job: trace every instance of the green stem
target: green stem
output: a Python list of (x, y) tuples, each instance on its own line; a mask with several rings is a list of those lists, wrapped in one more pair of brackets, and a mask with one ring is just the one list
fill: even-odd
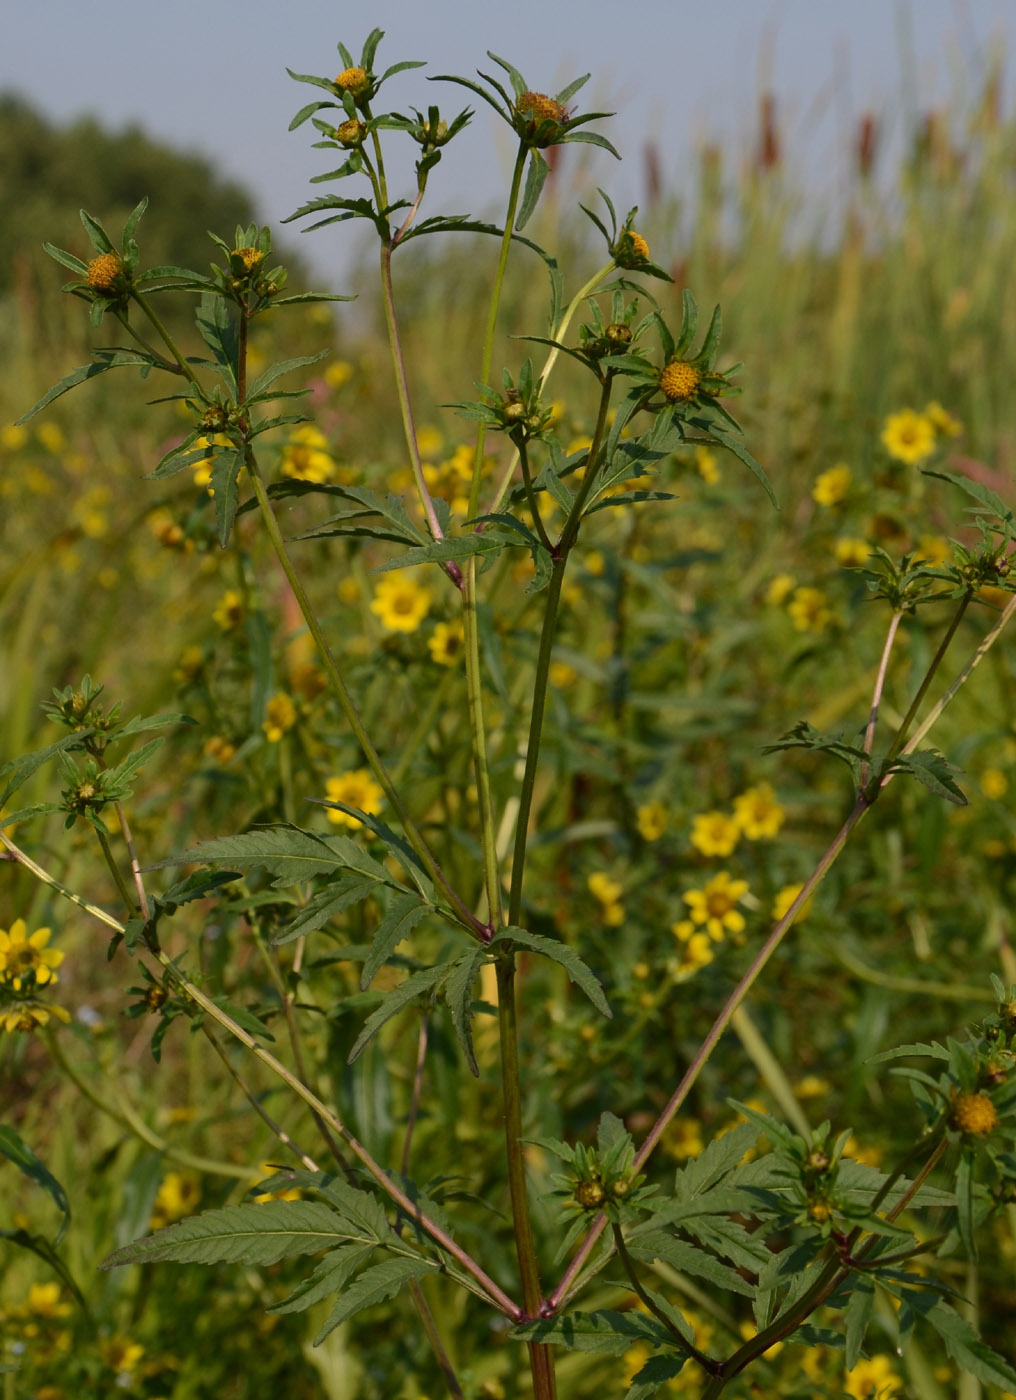
[(524, 437), (520, 437), (516, 442), (516, 448), (521, 468), (527, 500), (536, 530), (543, 545), (549, 552), (553, 553), (553, 546), (544, 525), (534, 490), (529, 461), (527, 444)]
[(107, 866), (114, 880), (125, 907), (129, 914), (133, 914), (135, 909), (135, 903), (112, 853), (107, 836), (104, 832), (96, 828), (96, 834)]
[[(495, 332), (521, 186), (528, 150), (524, 141), (520, 146), (515, 162), (498, 259), (491, 295), (481, 357), (479, 380), (486, 385), (489, 381)], [(482, 422), (478, 424), (473, 473), (469, 498), (468, 517), (477, 515), (486, 430)]]
[(207, 395), (193, 369), (175, 343), (167, 328), (152, 307), (146, 297), (136, 291), (132, 291), (131, 296), (152, 324), (169, 350), (181, 372), (194, 386), (203, 400), (207, 400)]
[(886, 757), (887, 764), (899, 754), (906, 741), (910, 727), (934, 677), (940, 666), (972, 598), (969, 589), (962, 599), (940, 643), (921, 683), (908, 709), (899, 726)]
[(322, 664), (348, 724), (388, 801), (400, 820), (408, 840), (435, 884), (442, 890), (463, 925), (477, 936), (484, 937), (489, 931), (475, 917), (449, 883), (441, 871), (391, 779), (359, 716), (307, 594), (293, 566), (275, 516), (254, 454), (248, 445), (246, 463), (254, 492), (269, 539), (317, 648)]
[(409, 1290), (450, 1395), (456, 1400), (466, 1400), (445, 1346), (432, 1311), (427, 1301), (419, 1280), (409, 1279)]

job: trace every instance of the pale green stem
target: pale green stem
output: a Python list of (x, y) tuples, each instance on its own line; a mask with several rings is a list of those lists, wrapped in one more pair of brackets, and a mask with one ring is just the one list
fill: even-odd
[[(612, 260), (592, 276), (573, 298), (553, 333), (553, 340), (561, 341), (578, 308), (595, 289), (598, 284), (616, 268)], [(510, 459), (495, 492), (492, 504), (488, 513), (496, 513), (502, 510), (519, 460), (517, 449)], [(555, 345), (548, 354), (539, 377), (544, 389), (560, 353)]]
[(739, 1005), (731, 1016), (730, 1024), (785, 1117), (801, 1135), (807, 1138), (810, 1133), (810, 1123), (797, 1098), (786, 1074), (764, 1037), (759, 1031), (744, 1005)]
[(1, 830), (0, 841), (11, 855), (16, 860), (43, 883), (89, 914), (117, 932), (123, 934), (124, 926), (120, 921), (99, 907), (82, 898), (47, 872), (11, 841)]
[(248, 448), (246, 458), (248, 471), (268, 536), (316, 646), (322, 663), (344, 715), (371, 769), (403, 827), (408, 841), (419, 857), (430, 877), (446, 896), (462, 923), (474, 933), (483, 936), (487, 932), (453, 889), (441, 871), (391, 779), (356, 709), (308, 596), (291, 562), (253, 452)]
[(205, 391), (193, 369), (177, 346), (168, 330), (146, 298), (136, 291), (132, 291), (131, 296), (155, 328), (169, 350), (183, 375), (193, 384), (202, 400), (208, 399)]
[(475, 556), (466, 560), (462, 591), (464, 638), (468, 714), (472, 739), (474, 771), (477, 789), (481, 844), (489, 926), (493, 929), (503, 924), (503, 905), (486, 737), (486, 728), (483, 710), (483, 687), (476, 601), (476, 576), (477, 562)]
[(972, 595), (969, 591), (962, 599), (945, 633), (942, 638), (922, 681), (906, 713), (901, 721), (886, 758), (887, 763), (897, 756), (903, 747), (911, 724), (948, 649), (971, 600)]

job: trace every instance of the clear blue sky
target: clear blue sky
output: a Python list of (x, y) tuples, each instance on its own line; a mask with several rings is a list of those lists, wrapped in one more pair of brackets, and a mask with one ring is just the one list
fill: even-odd
[[(332, 153), (311, 150), (311, 127), (287, 133), (289, 119), (316, 91), (290, 81), (284, 69), (335, 76), (339, 38), (356, 54), (372, 24), (386, 31), (378, 61), (426, 59), (428, 68), (402, 76), (383, 92), (396, 110), (438, 101), (445, 112), (469, 103), (465, 90), (424, 82), (425, 73), (490, 71), (488, 48), (512, 61), (536, 90), (552, 91), (577, 74), (592, 72), (582, 103), (619, 114), (601, 127), (625, 157), (623, 166), (598, 155), (594, 179), (608, 188), (622, 210), (642, 197), (643, 142), (651, 130), (665, 155), (665, 176), (679, 188), (691, 154), (702, 140), (748, 141), (761, 89), (776, 91), (790, 156), (808, 170), (832, 173), (857, 114), (872, 108), (899, 131), (905, 107), (922, 110), (950, 94), (976, 87), (990, 51), (1003, 51), (1011, 75), (1016, 29), (1015, 0), (639, 0), (512, 0), (494, 5), (468, 0), (404, 0), (355, 5), (313, 0), (170, 0), (162, 5), (150, 0), (13, 0), (0, 53), (0, 89), (15, 89), (57, 120), (91, 112), (112, 128), (138, 122), (153, 136), (207, 152), (255, 193), (263, 220), (276, 224), (321, 187), (308, 187), (308, 177), (337, 163)], [(432, 181), (433, 210), (491, 212), (512, 150), (488, 108), (480, 107), (471, 129), (453, 146)], [(332, 267), (330, 231), (300, 241), (314, 263)]]

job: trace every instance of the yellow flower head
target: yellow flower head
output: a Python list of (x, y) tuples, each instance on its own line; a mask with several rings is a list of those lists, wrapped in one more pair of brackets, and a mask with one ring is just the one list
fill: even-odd
[(369, 89), (371, 85), (370, 75), (361, 66), (353, 66), (343, 70), (336, 77), (335, 84), (340, 90), (349, 92), (355, 99), (365, 94)]
[(105, 1364), (120, 1375), (132, 1375), (144, 1354), (144, 1349), (141, 1344), (133, 1342), (120, 1335), (100, 1341), (100, 1350)]
[(430, 591), (410, 578), (390, 576), (380, 581), (370, 605), (371, 611), (379, 618), (385, 630), (409, 633), (415, 631), (427, 616), (431, 605)]
[(961, 1132), (970, 1136), (979, 1137), (988, 1136), (998, 1125), (998, 1116), (995, 1106), (989, 1096), (983, 1093), (959, 1093), (954, 1096), (952, 1107), (952, 1125)]
[[(774, 898), (771, 913), (774, 922), (778, 922), (783, 919), (804, 887), (802, 882), (785, 885), (777, 893)], [(795, 916), (795, 922), (807, 915), (812, 907), (813, 899), (809, 898), (799, 910)]]
[(818, 476), (812, 490), (812, 498), (820, 505), (828, 507), (838, 504), (844, 500), (849, 490), (852, 478), (851, 468), (846, 463), (839, 463)]
[[(383, 803), (383, 790), (367, 769), (361, 768), (327, 780), (326, 793), (329, 801), (339, 802), (373, 816), (379, 812)], [(337, 809), (328, 809), (327, 814), (329, 820), (336, 825), (356, 829), (362, 828), (363, 824), (358, 818)]]
[(593, 895), (601, 904), (608, 905), (618, 902), (622, 896), (623, 888), (621, 884), (613, 880), (603, 872), (597, 871), (588, 877), (588, 888)]
[(327, 440), (319, 429), (310, 424), (296, 430), (282, 452), (281, 471), (287, 477), (322, 485), (333, 480), (336, 473), (335, 463), (327, 450)]
[(9, 1033), (17, 1031), (31, 1032), (38, 1028), (47, 1026), (51, 1018), (67, 1024), (70, 1020), (70, 1015), (64, 1008), (54, 1004), (45, 1004), (34, 999), (24, 998), (0, 1007), (0, 1028)]
[(702, 854), (706, 856), (726, 856), (732, 853), (738, 843), (741, 833), (741, 827), (736, 819), (720, 811), (712, 811), (694, 816), (690, 841), (691, 845)]
[(991, 800), (998, 800), (1005, 796), (1009, 786), (1006, 774), (998, 768), (991, 767), (984, 770), (980, 779), (980, 785), (982, 793)]
[(40, 1283), (30, 1285), (27, 1300), (27, 1309), (36, 1316), (53, 1319), (68, 1316), (72, 1311), (72, 1304), (61, 1299), (61, 1288), (58, 1282)]
[(24, 920), (18, 919), (12, 924), (10, 932), (0, 929), (0, 981), (18, 992), (57, 981), (55, 970), (63, 960), (64, 952), (46, 948), (50, 935), (50, 928), (41, 928), (28, 936)]
[(213, 619), (224, 632), (235, 630), (242, 622), (244, 614), (243, 595), (238, 590), (228, 589), (223, 595), (213, 612)]
[(334, 129), (334, 139), (345, 148), (354, 148), (362, 145), (367, 135), (367, 128), (366, 123), (354, 118), (341, 123)]
[(689, 362), (675, 359), (669, 362), (661, 372), (659, 382), (662, 393), (669, 402), (684, 402), (693, 398), (698, 390), (701, 380), (701, 375), (698, 369)]
[(804, 586), (796, 589), (788, 605), (788, 612), (797, 631), (820, 633), (833, 623), (836, 614), (827, 606), (826, 596), (822, 591), (813, 587)]
[(658, 801), (654, 801), (638, 807), (636, 815), (637, 826), (642, 839), (648, 842), (654, 842), (661, 838), (666, 829), (668, 818), (667, 810), (663, 803)]
[(796, 585), (796, 578), (788, 573), (782, 573), (775, 576), (770, 583), (764, 596), (766, 603), (775, 606), (781, 606), (795, 589)]
[(697, 1157), (704, 1149), (705, 1144), (702, 1134), (702, 1126), (698, 1120), (688, 1117), (678, 1117), (667, 1130), (663, 1140), (663, 1146), (669, 1154), (680, 1160)]
[(121, 259), (115, 252), (106, 252), (92, 259), (87, 266), (86, 279), (88, 286), (94, 291), (104, 296), (116, 296), (122, 289), (123, 264)]
[(932, 424), (937, 434), (941, 436), (956, 437), (963, 433), (963, 423), (951, 414), (937, 401), (931, 401), (925, 406), (924, 415)]
[(556, 129), (568, 120), (567, 110), (560, 102), (546, 94), (528, 91), (519, 95), (514, 104), (515, 113), (518, 124), (516, 129), (521, 128), (531, 139), (545, 122), (555, 123), (553, 127), (548, 128), (533, 144), (543, 147), (552, 144), (560, 133)]
[(743, 880), (733, 880), (728, 871), (721, 871), (700, 890), (686, 891), (682, 898), (688, 904), (690, 917), (694, 925), (704, 925), (707, 933), (715, 940), (721, 940), (727, 932), (740, 933), (745, 927), (744, 917), (736, 907), (738, 902), (748, 891), (748, 882)]
[[(681, 983), (690, 979), (703, 967), (714, 960), (713, 944), (710, 937), (705, 933), (699, 931), (690, 933), (685, 936), (678, 934), (683, 945), (680, 958), (668, 961), (668, 969), (675, 983)], [(675, 930), (679, 927), (674, 925)]]
[(278, 743), (286, 732), (293, 728), (297, 719), (296, 707), (291, 697), (283, 691), (273, 696), (268, 702), (266, 708), (266, 717), (262, 726), (268, 741), (272, 743)]
[(247, 274), (252, 273), (260, 265), (264, 258), (264, 253), (258, 248), (250, 246), (245, 246), (233, 250), (233, 256), (239, 257)]
[(694, 461), (695, 467), (702, 479), (708, 484), (716, 484), (720, 478), (720, 473), (716, 453), (704, 446), (695, 447)]
[(748, 789), (734, 799), (734, 818), (742, 833), (750, 840), (771, 839), (777, 835), (785, 819), (785, 812), (777, 800), (770, 784), (762, 783)]
[(150, 1223), (150, 1229), (160, 1229), (193, 1213), (197, 1207), (201, 1194), (200, 1181), (194, 1173), (170, 1171), (166, 1174), (161, 1183), (154, 1202)]
[(433, 662), (448, 667), (454, 666), (461, 655), (464, 642), (464, 623), (459, 617), (448, 623), (442, 622), (437, 623), (433, 633), (428, 639), (428, 646)]
[(881, 435), (881, 440), (891, 458), (909, 465), (915, 465), (930, 455), (935, 447), (935, 426), (928, 416), (909, 409), (888, 416)]
[(925, 534), (918, 539), (915, 553), (924, 563), (933, 567), (940, 567), (949, 563), (952, 551), (950, 543), (945, 537), (935, 535)]
[(354, 368), (350, 361), (340, 359), (330, 363), (324, 370), (323, 377), (328, 386), (334, 390), (340, 389), (353, 378)]
[(897, 1377), (889, 1360), (886, 1356), (879, 1354), (867, 1359), (861, 1359), (845, 1376), (845, 1392), (854, 1400), (891, 1400), (900, 1394)]
[(871, 546), (863, 538), (842, 536), (838, 539), (834, 547), (834, 551), (837, 562), (843, 567), (848, 568), (862, 567), (866, 564), (871, 553)]

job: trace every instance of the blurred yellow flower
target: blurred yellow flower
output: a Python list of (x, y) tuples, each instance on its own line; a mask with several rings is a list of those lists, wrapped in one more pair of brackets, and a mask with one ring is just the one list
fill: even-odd
[(195, 1173), (170, 1171), (163, 1178), (154, 1201), (150, 1223), (150, 1229), (160, 1229), (194, 1212), (201, 1197), (200, 1181)]
[[(215, 455), (210, 455), (190, 463), (194, 485), (200, 489), (208, 489), (209, 494), (213, 494), (210, 485)], [(216, 434), (212, 436), (201, 436), (196, 439), (190, 450), (208, 449), (212, 447), (230, 447), (230, 439), (222, 434)]]
[(740, 933), (745, 927), (744, 917), (736, 907), (738, 902), (748, 891), (748, 883), (744, 880), (733, 880), (728, 871), (721, 871), (700, 890), (688, 890), (682, 897), (689, 907), (689, 914), (693, 924), (705, 926), (705, 931), (715, 940), (721, 940), (727, 932)]
[(653, 842), (661, 838), (666, 829), (668, 817), (667, 810), (663, 803), (658, 801), (654, 801), (638, 807), (636, 815), (637, 826), (642, 839), (648, 842)]
[[(383, 803), (383, 791), (366, 767), (327, 779), (326, 794), (329, 801), (341, 802), (368, 815), (374, 815), (379, 812)], [(328, 820), (337, 825), (357, 830), (364, 825), (357, 817), (336, 809), (327, 809)]]
[(688, 920), (672, 926), (683, 945), (680, 958), (671, 960), (668, 964), (668, 970), (676, 984), (689, 980), (695, 973), (714, 959), (713, 943), (707, 934), (700, 932), (693, 932), (685, 936), (677, 931), (686, 924), (688, 928), (694, 928)]
[(781, 573), (774, 577), (767, 588), (764, 599), (767, 604), (775, 606), (781, 606), (795, 589), (796, 585), (796, 580), (794, 576), (787, 573)]
[(0, 1028), (9, 1033), (17, 1031), (29, 1032), (47, 1025), (52, 1017), (66, 1024), (71, 1020), (70, 1015), (64, 1008), (52, 1003), (44, 1004), (34, 998), (24, 997), (0, 1007)]
[(835, 542), (834, 551), (837, 562), (843, 567), (862, 567), (867, 563), (872, 547), (864, 538), (842, 536)]
[(204, 665), (204, 655), (201, 647), (192, 645), (185, 648), (181, 654), (173, 673), (173, 679), (180, 684), (187, 684), (193, 682), (200, 673)]
[(213, 619), (223, 631), (230, 631), (236, 629), (243, 620), (244, 612), (243, 594), (237, 590), (228, 588), (213, 611)]
[(951, 414), (937, 401), (930, 401), (924, 409), (924, 415), (932, 424), (937, 434), (941, 436), (956, 437), (963, 433), (963, 423)]
[(812, 498), (820, 505), (828, 507), (838, 504), (844, 500), (851, 484), (852, 474), (850, 467), (844, 463), (839, 463), (818, 476), (812, 490)]
[(886, 1356), (880, 1354), (867, 1359), (861, 1359), (853, 1369), (846, 1373), (845, 1382), (845, 1392), (854, 1400), (887, 1400), (900, 1395), (897, 1377), (889, 1360)]
[(951, 546), (948, 540), (941, 536), (925, 534), (920, 537), (916, 545), (915, 553), (924, 563), (933, 567), (940, 567), (948, 564), (951, 558)]
[(716, 484), (720, 478), (720, 473), (716, 453), (704, 446), (697, 446), (695, 450), (694, 461), (696, 469), (703, 480), (708, 484)]
[(909, 409), (905, 409), (887, 417), (881, 436), (881, 440), (891, 458), (909, 465), (915, 465), (930, 455), (935, 448), (935, 426), (929, 417)]
[(777, 835), (785, 819), (785, 811), (777, 800), (771, 784), (763, 783), (752, 787), (734, 798), (734, 820), (744, 835), (750, 840), (771, 839)]
[(100, 1341), (100, 1349), (104, 1363), (119, 1375), (132, 1375), (144, 1353), (144, 1347), (118, 1335)]
[(823, 632), (835, 619), (835, 614), (828, 606), (825, 593), (813, 587), (805, 586), (796, 589), (787, 606), (788, 613), (796, 629), (803, 632)]
[(549, 681), (552, 688), (556, 690), (566, 689), (574, 685), (579, 678), (577, 670), (567, 662), (560, 660), (555, 660), (550, 663), (549, 674)]
[(711, 811), (694, 816), (689, 843), (702, 854), (708, 856), (726, 856), (732, 853), (737, 845), (741, 835), (741, 827), (734, 817), (719, 811)]
[(701, 1123), (693, 1118), (683, 1116), (678, 1118), (668, 1127), (663, 1140), (664, 1147), (671, 1155), (681, 1160), (697, 1157), (705, 1149)]
[(433, 634), (428, 638), (427, 644), (433, 661), (440, 665), (450, 667), (454, 665), (461, 654), (464, 643), (464, 625), (461, 617), (448, 622), (440, 622), (436, 624)]
[(590, 875), (587, 882), (589, 890), (598, 901), (603, 904), (610, 904), (619, 901), (623, 892), (623, 887), (604, 873), (597, 871)]
[(379, 619), (386, 630), (409, 633), (415, 631), (427, 616), (431, 605), (431, 595), (428, 589), (408, 577), (397, 577), (390, 575), (379, 582), (369, 608)]
[[(774, 898), (771, 913), (774, 922), (778, 922), (783, 919), (804, 887), (803, 882), (785, 885), (777, 893)], [(812, 906), (813, 899), (809, 898), (795, 916), (795, 922), (808, 914)]]
[(67, 446), (67, 440), (64, 433), (57, 423), (47, 421), (39, 424), (36, 428), (36, 435), (37, 439), (47, 452), (53, 455), (59, 455), (65, 451)]
[(16, 452), (23, 448), (28, 439), (28, 429), (23, 425), (8, 424), (0, 428), (0, 447), (9, 452)]
[(333, 389), (337, 390), (342, 388), (352, 378), (354, 371), (353, 367), (348, 361), (339, 359), (332, 362), (324, 370), (323, 377), (326, 383)]
[[(755, 1324), (746, 1320), (741, 1323), (739, 1330), (741, 1336), (745, 1341), (750, 1340), (757, 1335), (758, 1330)], [(770, 1345), (762, 1355), (773, 1359), (782, 1350), (785, 1345), (783, 1341), (777, 1341)]]
[(32, 1284), (29, 1289), (27, 1299), (27, 1309), (37, 1316), (54, 1319), (68, 1316), (72, 1311), (72, 1304), (61, 1299), (61, 1284), (54, 1282)]
[(266, 717), (261, 725), (269, 743), (279, 743), (284, 734), (295, 725), (297, 718), (296, 707), (291, 697), (284, 692), (279, 692), (269, 699), (266, 708)]
[(1009, 786), (1006, 774), (998, 768), (992, 767), (984, 770), (980, 779), (980, 785), (982, 793), (991, 800), (998, 800), (1005, 796)]
[(326, 484), (334, 479), (336, 472), (335, 463), (328, 450), (327, 440), (318, 428), (312, 425), (305, 425), (295, 431), (282, 451), (281, 470), (283, 476), (316, 484)]
[(813, 1074), (804, 1076), (794, 1087), (795, 1096), (800, 1100), (805, 1100), (825, 1097), (831, 1092), (831, 1086), (828, 1080)]
[(444, 436), (437, 428), (426, 424), (417, 431), (417, 447), (421, 458), (427, 459), (435, 457), (440, 453), (444, 445)]

